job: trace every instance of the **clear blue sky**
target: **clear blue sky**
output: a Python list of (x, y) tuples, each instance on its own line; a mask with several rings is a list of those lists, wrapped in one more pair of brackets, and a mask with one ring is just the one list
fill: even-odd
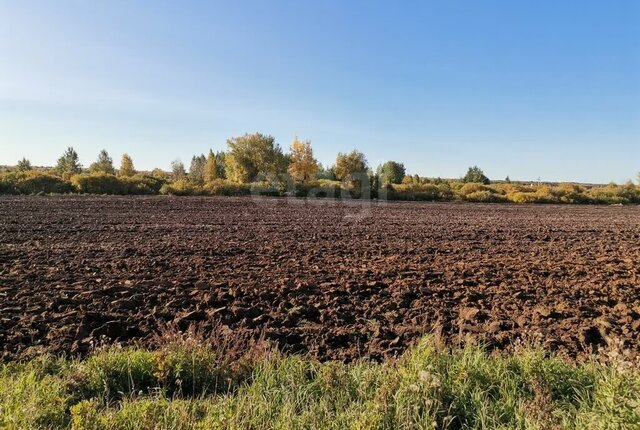
[(389, 158), (404, 162), (409, 172), (427, 176), (459, 177), (469, 165), (479, 164), (491, 178), (570, 180), (589, 182), (625, 181), (640, 171), (640, 1), (515, 1), (511, 0), (427, 1), (168, 1), (162, 0), (56, 1), (0, 0), (0, 164), (13, 164), (24, 155), (37, 165), (51, 165), (68, 145), (74, 146), (87, 166), (104, 147), (117, 159), (126, 150), (139, 168), (167, 167), (177, 157), (188, 163), (194, 153), (224, 149), (228, 137), (256, 131), (272, 134), (286, 150), (294, 134), (312, 141), (318, 160), (331, 165), (337, 152), (361, 149), (373, 166)]

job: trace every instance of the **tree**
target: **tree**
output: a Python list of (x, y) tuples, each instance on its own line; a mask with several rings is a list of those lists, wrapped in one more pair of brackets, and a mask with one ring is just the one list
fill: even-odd
[(136, 174), (134, 167), (133, 162), (131, 158), (128, 154), (124, 153), (122, 157), (119, 172), (119, 176), (124, 177), (130, 177)]
[(92, 163), (89, 168), (90, 172), (98, 172), (111, 174), (115, 174), (115, 170), (113, 164), (113, 160), (109, 155), (106, 150), (103, 149), (99, 154), (96, 162)]
[(17, 164), (16, 169), (21, 172), (32, 170), (32, 166), (29, 160), (25, 158), (24, 158), (20, 160), (19, 160)]
[(58, 160), (55, 169), (59, 174), (71, 176), (73, 174), (80, 173), (82, 169), (77, 152), (72, 147), (68, 147), (64, 153)]
[(196, 185), (200, 185), (204, 184), (204, 179), (205, 167), (207, 162), (207, 158), (202, 154), (198, 156), (193, 156), (191, 162), (189, 172), (189, 180)]
[(213, 151), (210, 149), (209, 153), (207, 157), (206, 162), (204, 169), (204, 183), (208, 183), (218, 179), (218, 167), (216, 157)]
[(339, 180), (343, 180), (351, 176), (366, 174), (368, 169), (367, 165), (367, 161), (363, 153), (356, 150), (354, 150), (348, 154), (340, 153), (337, 155), (335, 167), (334, 169), (336, 178)]
[(507, 183), (511, 183), (510, 177), (508, 176), (506, 176), (505, 181)]
[(490, 184), (490, 180), (485, 176), (483, 171), (477, 166), (469, 167), (467, 172), (463, 178), (463, 182), (467, 183), (471, 182), (476, 183)]
[(372, 191), (373, 195), (372, 197), (378, 197), (378, 191), (380, 190), (382, 177), (381, 177), (380, 173), (371, 171), (369, 173), (369, 189)]
[(216, 162), (217, 168), (217, 172), (218, 178), (223, 179), (227, 177), (226, 174), (226, 167), (225, 163), (226, 153), (223, 151), (218, 151), (215, 155)]
[(172, 175), (174, 180), (180, 180), (185, 178), (186, 176), (186, 171), (184, 165), (181, 161), (176, 159), (171, 164)]
[(318, 162), (314, 157), (310, 141), (301, 142), (296, 136), (291, 144), (290, 163), (288, 170), (289, 173), (296, 182), (305, 183), (316, 178), (319, 168)]
[(319, 179), (332, 180), (336, 180), (335, 171), (335, 166), (331, 166), (326, 168), (320, 163), (318, 163), (318, 171), (317, 176)]
[(266, 175), (273, 175), (286, 172), (288, 163), (287, 157), (285, 157), (280, 146), (275, 143), (275, 139), (271, 136), (264, 135), (260, 133), (256, 133), (228, 139), (227, 142), (229, 149), (225, 156), (226, 177), (234, 182), (247, 183), (256, 179), (259, 174)]
[(637, 177), (638, 183), (640, 186), (640, 173), (639, 171)]
[(378, 172), (381, 184), (397, 184), (401, 183), (405, 176), (405, 166), (401, 163), (393, 161), (388, 161), (378, 168)]

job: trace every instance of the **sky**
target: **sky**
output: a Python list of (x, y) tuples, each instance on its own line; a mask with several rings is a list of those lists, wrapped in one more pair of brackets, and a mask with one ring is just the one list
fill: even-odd
[(461, 177), (470, 165), (479, 165), (490, 178), (604, 183), (635, 178), (640, 168), (640, 2), (635, 0), (597, 1), (504, 0), (376, 1), (302, 1), (48, 0), (0, 0), (0, 164), (13, 164), (25, 156), (35, 165), (53, 165), (67, 146), (75, 147), (83, 164), (89, 165), (103, 147), (117, 160), (127, 151), (138, 169), (167, 168), (175, 158), (188, 164), (193, 154), (223, 150), (227, 138), (254, 131), (272, 135), (287, 150), (294, 136), (311, 140), (317, 160), (330, 166), (338, 152), (362, 150), (373, 167), (387, 160), (403, 161), (409, 173), (432, 177)]

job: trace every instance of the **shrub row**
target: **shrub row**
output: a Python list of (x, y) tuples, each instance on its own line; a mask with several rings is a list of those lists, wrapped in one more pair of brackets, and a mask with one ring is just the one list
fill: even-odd
[(74, 192), (74, 187), (70, 182), (66, 181), (59, 177), (48, 173), (36, 171), (30, 171), (26, 172), (12, 172), (6, 173), (0, 176), (0, 194), (25, 194), (29, 195), (34, 194), (59, 194)]
[(150, 195), (159, 193), (161, 188), (165, 181), (156, 177), (140, 175), (124, 178), (102, 173), (81, 174), (75, 175), (66, 180), (58, 176), (49, 173), (38, 171), (28, 171), (26, 172), (9, 172), (0, 176), (0, 194), (7, 194), (20, 195), (81, 193), (88, 194), (115, 194), (119, 195), (134, 194)]
[(611, 184), (603, 187), (595, 187), (587, 188), (579, 185), (566, 183), (553, 187), (544, 185), (536, 186), (529, 186), (517, 184), (502, 184), (488, 185), (477, 183), (462, 183), (455, 182), (435, 184), (407, 184), (393, 185), (391, 190), (388, 194), (388, 199), (399, 200), (463, 201), (491, 203), (509, 202), (516, 203), (590, 204), (640, 204), (640, 188), (631, 183), (620, 185)]
[(640, 188), (632, 183), (587, 188), (579, 185), (566, 183), (555, 186), (505, 183), (488, 185), (479, 183), (465, 183), (458, 181), (410, 182), (388, 186), (378, 189), (374, 186), (367, 190), (337, 181), (321, 179), (310, 183), (298, 184), (259, 182), (248, 184), (236, 183), (220, 179), (201, 185), (182, 179), (171, 182), (164, 178), (139, 174), (132, 177), (120, 177), (103, 173), (82, 173), (67, 179), (42, 171), (0, 173), (0, 194), (45, 194), (68, 193), (132, 195), (165, 195), (188, 196), (206, 195), (215, 196), (240, 196), (255, 195), (279, 197), (283, 196), (302, 197), (361, 198), (364, 190), (370, 198), (397, 200), (446, 201), (462, 201), (492, 203), (508, 202), (517, 203), (610, 204), (640, 204)]
[(80, 174), (76, 175), (71, 178), (71, 183), (80, 193), (91, 194), (133, 195), (151, 195), (158, 194), (165, 183), (163, 179), (151, 176), (140, 175), (136, 175), (132, 177), (118, 177), (114, 175), (103, 173), (92, 173), (90, 174)]

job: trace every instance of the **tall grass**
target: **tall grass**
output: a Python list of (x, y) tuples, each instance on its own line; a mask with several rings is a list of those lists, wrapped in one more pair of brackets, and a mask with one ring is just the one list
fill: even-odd
[(5, 364), (0, 371), (0, 428), (17, 429), (429, 429), (640, 429), (640, 370), (621, 361), (570, 363), (536, 350), (524, 350), (513, 354), (491, 355), (473, 343), (458, 349), (448, 349), (426, 337), (398, 360), (379, 363), (361, 361), (353, 363), (331, 362), (321, 363), (309, 357), (287, 356), (267, 349), (250, 360), (238, 354), (232, 361), (212, 344), (174, 343), (152, 351), (111, 347), (81, 361), (68, 360), (46, 357), (23, 364)]

